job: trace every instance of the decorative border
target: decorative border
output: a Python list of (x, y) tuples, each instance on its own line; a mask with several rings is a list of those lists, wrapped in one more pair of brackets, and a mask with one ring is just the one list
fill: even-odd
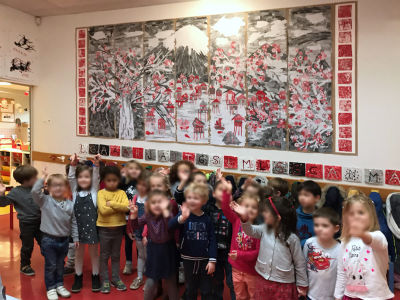
[(357, 141), (356, 136), (356, 120), (357, 116), (356, 111), (356, 30), (356, 3), (347, 3), (335, 5), (335, 45), (336, 49), (335, 64), (335, 131), (336, 134), (335, 145), (336, 152), (341, 153), (356, 153), (356, 145)]
[(76, 28), (76, 76), (77, 98), (76, 108), (77, 124), (77, 136), (88, 136), (88, 104), (87, 81), (88, 81), (87, 74), (87, 28)]

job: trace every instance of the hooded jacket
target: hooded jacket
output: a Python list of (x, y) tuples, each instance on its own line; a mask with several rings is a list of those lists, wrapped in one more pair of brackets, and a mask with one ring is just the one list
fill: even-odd
[(329, 185), (322, 190), (321, 200), (317, 203), (317, 207), (319, 208), (323, 207), (327, 207), (331, 208), (336, 211), (339, 215), (341, 218), (342, 214), (342, 209), (343, 203), (345, 196), (345, 192), (343, 188), (337, 186)]
[(312, 214), (304, 213), (301, 206), (300, 206), (296, 209), (297, 217), (297, 235), (299, 238), (301, 242), (301, 247), (303, 247), (307, 239), (315, 235), (313, 224), (313, 221)]

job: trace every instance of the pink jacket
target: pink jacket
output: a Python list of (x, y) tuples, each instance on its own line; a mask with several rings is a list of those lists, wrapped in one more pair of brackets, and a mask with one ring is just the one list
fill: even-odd
[(232, 267), (242, 272), (248, 273), (252, 275), (259, 275), (255, 270), (255, 266), (259, 251), (260, 245), (260, 240), (251, 237), (245, 234), (242, 228), (240, 219), (237, 214), (233, 212), (229, 205), (231, 200), (231, 194), (224, 192), (222, 203), (221, 207), (225, 216), (231, 222), (232, 226), (232, 233), (231, 246), (230, 251), (237, 251), (237, 259), (233, 260), (229, 257), (229, 261)]

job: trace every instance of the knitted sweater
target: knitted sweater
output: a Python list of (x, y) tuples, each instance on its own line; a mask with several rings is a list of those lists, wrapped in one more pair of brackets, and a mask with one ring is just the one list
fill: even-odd
[[(129, 201), (125, 192), (121, 190), (111, 191), (103, 190), (99, 190), (97, 199), (98, 213), (97, 226), (102, 227), (113, 227), (122, 226), (126, 225), (126, 220), (125, 215), (129, 210)], [(107, 201), (110, 201), (110, 206), (107, 206)]]

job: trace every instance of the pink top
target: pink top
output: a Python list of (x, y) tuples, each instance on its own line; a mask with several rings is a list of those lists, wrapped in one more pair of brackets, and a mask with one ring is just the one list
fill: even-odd
[(248, 273), (252, 275), (259, 275), (255, 270), (255, 266), (259, 251), (260, 245), (260, 240), (249, 236), (245, 234), (242, 228), (240, 219), (237, 214), (233, 212), (229, 205), (230, 204), (231, 196), (229, 193), (224, 192), (221, 207), (226, 218), (231, 222), (232, 226), (232, 233), (231, 246), (230, 251), (237, 251), (237, 259), (233, 260), (229, 257), (229, 262), (232, 266), (234, 268), (242, 272)]

